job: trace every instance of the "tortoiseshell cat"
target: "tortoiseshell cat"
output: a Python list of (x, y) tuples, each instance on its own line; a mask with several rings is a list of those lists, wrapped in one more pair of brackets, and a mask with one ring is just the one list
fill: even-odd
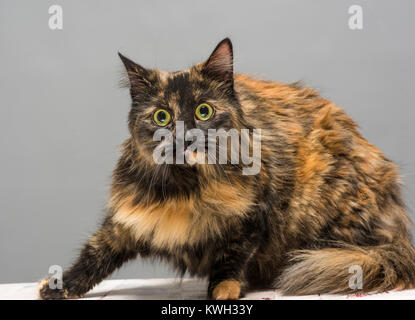
[[(313, 91), (297, 84), (285, 85), (233, 73), (233, 56), (231, 40), (225, 39), (220, 42), (207, 61), (186, 70), (172, 73), (146, 69), (119, 54), (127, 70), (132, 101), (128, 124), (131, 136), (123, 145), (123, 152), (114, 171), (107, 215), (99, 230), (89, 238), (76, 262), (63, 274), (63, 290), (49, 289), (47, 278), (40, 282), (39, 295), (44, 299), (80, 297), (128, 260), (137, 256), (162, 258), (171, 263), (179, 272), (209, 278), (208, 297), (215, 299), (238, 299), (247, 289), (271, 287), (280, 289), (285, 294), (347, 293), (354, 291), (349, 286), (349, 267), (357, 265), (363, 269), (363, 291), (380, 291), (413, 287), (415, 280), (415, 252), (410, 241), (409, 221), (401, 196), (397, 166), (360, 135), (355, 124), (342, 110)], [(262, 128), (261, 171), (256, 175), (242, 175), (240, 166), (230, 164), (156, 165), (151, 155), (157, 143), (153, 141), (153, 133), (162, 125), (174, 131), (176, 120), (183, 120), (187, 129), (198, 128), (205, 131), (209, 128)], [(209, 118), (201, 119), (194, 111), (200, 104), (208, 104), (213, 110), (202, 110)], [(154, 114), (161, 109), (163, 114), (159, 117)]]

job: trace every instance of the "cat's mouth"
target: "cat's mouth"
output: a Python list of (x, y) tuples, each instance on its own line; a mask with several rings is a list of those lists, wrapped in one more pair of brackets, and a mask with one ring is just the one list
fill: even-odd
[(185, 157), (187, 165), (193, 166), (197, 164), (198, 163), (204, 163), (205, 158), (205, 154), (203, 153), (199, 153), (195, 150), (191, 150), (187, 149), (184, 152)]

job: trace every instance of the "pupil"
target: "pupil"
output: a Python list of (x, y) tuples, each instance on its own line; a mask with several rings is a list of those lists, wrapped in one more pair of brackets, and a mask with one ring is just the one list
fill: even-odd
[(203, 117), (207, 117), (209, 115), (209, 111), (208, 107), (204, 106), (203, 105), (200, 109), (200, 111), (199, 111), (201, 116)]
[(167, 117), (165, 112), (160, 112), (157, 114), (157, 118), (161, 123), (165, 122)]

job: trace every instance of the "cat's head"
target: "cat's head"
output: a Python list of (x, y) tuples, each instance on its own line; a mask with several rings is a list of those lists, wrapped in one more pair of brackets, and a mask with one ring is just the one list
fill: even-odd
[(119, 55), (126, 68), (132, 101), (132, 105), (129, 116), (129, 130), (142, 157), (151, 161), (154, 150), (161, 142), (154, 140), (154, 135), (157, 130), (162, 129), (170, 130), (175, 138), (178, 126), (177, 122), (181, 122), (185, 132), (192, 129), (199, 129), (207, 135), (209, 129), (238, 129), (246, 127), (242, 110), (238, 102), (234, 89), (233, 58), (232, 43), (227, 37), (219, 43), (207, 60), (186, 70), (175, 72), (167, 72), (159, 70), (145, 68), (120, 54)]

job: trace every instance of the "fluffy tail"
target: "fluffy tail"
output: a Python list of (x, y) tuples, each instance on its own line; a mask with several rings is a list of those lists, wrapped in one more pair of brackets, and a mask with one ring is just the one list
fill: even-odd
[[(401, 240), (390, 244), (366, 247), (346, 246), (339, 248), (328, 248), (317, 250), (302, 250), (294, 252), (289, 265), (277, 280), (276, 287), (281, 290), (283, 294), (290, 295), (331, 294), (341, 294), (357, 292), (381, 292), (394, 289), (414, 288), (415, 284), (415, 251), (409, 240)], [(359, 282), (359, 273), (361, 269), (361, 282)]]

